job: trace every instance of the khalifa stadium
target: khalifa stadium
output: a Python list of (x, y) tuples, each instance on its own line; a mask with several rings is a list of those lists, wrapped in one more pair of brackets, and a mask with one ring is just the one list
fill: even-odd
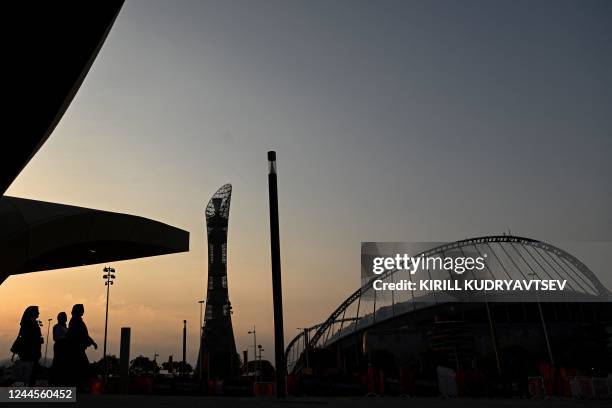
[[(523, 298), (515, 294), (491, 294), (473, 301), (453, 292), (394, 291), (381, 293), (372, 289), (372, 281), (362, 281), (362, 286), (349, 296), (321, 323), (305, 329), (288, 344), (286, 357), (290, 388), (293, 393), (305, 395), (393, 395), (506, 396), (523, 397), (536, 394), (552, 396), (571, 396), (575, 391), (576, 379), (584, 379), (596, 393), (597, 379), (602, 379), (605, 393), (610, 393), (608, 373), (612, 372), (612, 312), (611, 293), (585, 264), (569, 253), (553, 245), (523, 237), (502, 235), (473, 238), (436, 246), (417, 255), (490, 254), (486, 269), (476, 278), (525, 279), (567, 279), (568, 299)], [(389, 271), (375, 278), (390, 282), (398, 281), (397, 271)]]

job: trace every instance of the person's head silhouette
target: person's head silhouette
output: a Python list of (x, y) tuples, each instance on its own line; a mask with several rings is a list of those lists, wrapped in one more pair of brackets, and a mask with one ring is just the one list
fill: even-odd
[(84, 314), (84, 308), (83, 304), (75, 304), (72, 309), (71, 313), (72, 317), (82, 317)]
[(67, 314), (64, 312), (60, 312), (57, 316), (57, 320), (59, 325), (65, 326), (67, 321)]
[(22, 316), (21, 323), (22, 325), (26, 322), (36, 321), (39, 315), (39, 311), (38, 306), (32, 305), (26, 308)]

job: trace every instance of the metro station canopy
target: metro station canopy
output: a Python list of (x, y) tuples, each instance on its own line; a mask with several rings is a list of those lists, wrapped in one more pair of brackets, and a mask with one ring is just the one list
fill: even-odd
[(1, 197), (0, 202), (0, 224), (4, 226), (0, 231), (0, 258), (2, 262), (0, 273), (0, 281), (4, 280), (8, 275), (62, 268), (168, 254), (187, 251), (189, 247), (189, 232), (152, 220), (136, 216), (12, 197)]

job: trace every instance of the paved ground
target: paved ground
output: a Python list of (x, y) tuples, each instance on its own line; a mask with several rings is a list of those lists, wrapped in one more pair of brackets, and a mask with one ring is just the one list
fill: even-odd
[[(541, 407), (552, 408), (611, 408), (612, 400), (601, 401), (563, 400), (530, 400), (508, 399), (461, 399), (447, 400), (439, 398), (394, 398), (390, 397), (354, 398), (291, 398), (284, 401), (279, 401), (262, 398), (230, 398), (175, 396), (128, 396), (106, 395), (102, 396), (86, 395), (79, 395), (77, 403), (54, 403), (42, 404), (18, 403), (17, 408), (49, 406), (53, 408), (68, 407), (76, 408), (80, 407), (143, 408), (192, 408), (207, 407), (232, 408), (236, 407), (259, 408), (294, 408), (311, 407), (370, 408), (416, 407), (433, 408), (512, 408), (516, 407), (535, 408)], [(3, 406), (10, 405), (6, 402)]]

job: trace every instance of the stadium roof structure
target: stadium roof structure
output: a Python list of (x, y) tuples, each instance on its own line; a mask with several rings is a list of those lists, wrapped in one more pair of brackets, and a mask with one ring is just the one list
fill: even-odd
[(78, 91), (101, 48), (122, 6), (124, 0), (108, 0), (103, 2), (87, 3), (58, 2), (23, 5), (23, 9), (15, 15), (23, 20), (14, 36), (19, 39), (15, 54), (7, 57), (16, 72), (8, 77), (16, 86), (10, 88), (7, 98), (16, 109), (16, 115), (7, 115), (8, 127), (19, 132), (3, 144), (0, 167), (0, 283), (13, 274), (55, 269), (189, 251), (189, 232), (152, 220), (136, 216), (34, 200), (4, 196), (6, 190), (50, 136)]
[[(567, 281), (567, 290), (554, 297), (547, 297), (545, 293), (535, 294), (531, 292), (502, 294), (495, 292), (471, 298), (460, 292), (409, 290), (393, 293), (383, 292), (377, 293), (372, 284), (377, 279), (387, 282), (397, 282), (404, 278), (410, 279), (410, 272), (392, 269), (365, 282), (345, 299), (324, 321), (309, 328), (295, 337), (286, 348), (287, 372), (297, 372), (303, 368), (305, 350), (327, 348), (346, 337), (354, 335), (385, 322), (400, 321), (400, 317), (428, 308), (455, 302), (482, 303), (505, 302), (557, 302), (562, 299), (566, 302), (612, 302), (612, 294), (583, 262), (568, 252), (551, 244), (529, 238), (509, 235), (493, 235), (466, 239), (436, 246), (413, 256), (418, 257), (442, 256), (490, 255), (481, 274), (468, 274), (474, 279), (495, 279), (522, 280), (559, 279)], [(448, 272), (420, 269), (418, 273), (439, 279), (449, 279)]]

